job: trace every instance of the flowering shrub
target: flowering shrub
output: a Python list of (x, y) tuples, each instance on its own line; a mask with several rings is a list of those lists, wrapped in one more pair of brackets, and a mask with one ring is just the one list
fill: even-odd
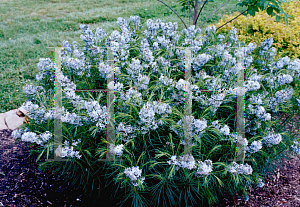
[[(267, 38), (274, 37), (274, 46), (278, 52), (275, 58), (277, 59), (283, 57), (287, 55), (293, 58), (300, 58), (300, 38), (299, 34), (300, 24), (300, 8), (299, 10), (300, 2), (298, 1), (290, 1), (283, 4), (282, 8), (290, 14), (295, 19), (289, 20), (289, 25), (288, 27), (282, 19), (278, 24), (275, 20), (275, 16), (271, 17), (264, 11), (259, 11), (257, 15), (253, 16), (241, 16), (236, 19), (230, 23), (219, 29), (218, 32), (223, 33), (232, 29), (232, 27), (235, 27), (238, 36), (241, 41), (245, 41), (247, 43), (254, 42), (259, 45), (260, 43)], [(224, 15), (224, 18), (219, 21), (216, 25), (217, 27), (232, 19), (239, 14), (235, 12), (231, 15)]]
[[(72, 182), (83, 186), (88, 190), (93, 190), (97, 186), (101, 191), (100, 195), (107, 199), (107, 194), (103, 193), (104, 183), (115, 188), (110, 192), (105, 188), (106, 193), (114, 193), (120, 196), (120, 204), (139, 206), (174, 206), (214, 204), (227, 192), (231, 195), (238, 193), (247, 195), (247, 184), (255, 183), (263, 187), (260, 171), (261, 166), (275, 158), (293, 142), (295, 137), (277, 130), (280, 122), (273, 119), (273, 113), (299, 111), (299, 95), (295, 92), (299, 90), (293, 85), (300, 80), (300, 59), (292, 60), (287, 58), (274, 62), (273, 58), (277, 50), (271, 47), (274, 39), (269, 38), (258, 47), (253, 43), (246, 45), (240, 44), (236, 36), (236, 30), (232, 30), (230, 36), (216, 35), (216, 26), (207, 28), (204, 35), (192, 26), (179, 33), (177, 29), (177, 23), (164, 23), (159, 20), (147, 20), (146, 25), (142, 25), (138, 16), (133, 16), (129, 24), (125, 19), (117, 18), (121, 31), (114, 31), (109, 35), (100, 27), (94, 32), (86, 25), (79, 25), (83, 32), (81, 36), (83, 44), (64, 42), (61, 56), (63, 76), (61, 78), (62, 92), (62, 127), (63, 143), (60, 147), (59, 156), (68, 158), (69, 162), (44, 162), (39, 166), (44, 170), (49, 168)], [(28, 96), (28, 101), (21, 106), (28, 111), (29, 121), (23, 128), (14, 131), (13, 136), (37, 146), (38, 159), (54, 156), (54, 87), (54, 63), (48, 58), (42, 58), (38, 64), (39, 72), (36, 77), (40, 82), (40, 86), (25, 86), (24, 91)], [(188, 81), (184, 80), (185, 64), (185, 50), (177, 46), (192, 47), (192, 112), (190, 129), (192, 136), (192, 154), (184, 153), (184, 107)], [(240, 164), (228, 160), (234, 158), (238, 135), (235, 127), (236, 119), (236, 94), (245, 94), (245, 108), (246, 130), (244, 141), (247, 160)], [(76, 93), (74, 89), (95, 89), (108, 87), (115, 90), (115, 143), (106, 143), (106, 128), (108, 112), (107, 105), (107, 96), (104, 92), (94, 93)], [(107, 62), (109, 53), (108, 47), (111, 47), (114, 62), (115, 82), (107, 84), (106, 81), (112, 69)], [(243, 69), (245, 74), (244, 90), (237, 86), (237, 73)], [(108, 151), (115, 156), (122, 159), (109, 162), (98, 161), (105, 158)], [(253, 68), (254, 61), (252, 54), (261, 57)], [(241, 65), (237, 60), (244, 54)], [(213, 91), (206, 92), (197, 89)]]

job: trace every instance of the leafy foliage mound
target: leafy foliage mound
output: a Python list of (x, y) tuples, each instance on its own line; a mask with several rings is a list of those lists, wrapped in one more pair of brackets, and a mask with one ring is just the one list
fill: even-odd
[[(87, 192), (98, 190), (101, 196), (107, 200), (109, 195), (118, 197), (119, 205), (146, 206), (181, 206), (200, 205), (217, 203), (219, 198), (224, 196), (224, 192), (233, 195), (237, 193), (246, 195), (249, 184), (262, 185), (261, 169), (270, 163), (291, 145), (295, 139), (293, 135), (278, 131), (279, 121), (274, 120), (272, 115), (281, 112), (297, 112), (300, 105), (299, 90), (294, 83), (299, 83), (300, 73), (300, 60), (284, 59), (274, 62), (276, 51), (272, 46), (273, 38), (266, 39), (259, 47), (252, 43), (246, 45), (238, 41), (235, 30), (230, 31), (230, 36), (216, 35), (216, 26), (208, 27), (204, 33), (192, 26), (178, 34), (176, 23), (147, 20), (146, 25), (142, 25), (138, 16), (131, 16), (129, 24), (124, 18), (118, 18), (119, 31), (113, 31), (109, 36), (101, 27), (92, 32), (87, 25), (80, 25), (83, 32), (81, 43), (64, 41), (61, 57), (63, 74), (60, 78), (62, 87), (62, 143), (55, 152), (69, 161), (46, 161), (39, 166), (43, 170), (50, 169), (74, 184), (84, 186)], [(54, 94), (55, 64), (48, 58), (42, 58), (38, 64), (39, 72), (36, 76), (40, 86), (31, 85), (23, 86), (29, 100), (22, 105), (29, 113), (29, 122), (20, 129), (14, 131), (13, 136), (38, 147), (33, 152), (38, 154), (38, 159), (54, 157), (54, 133), (55, 115)], [(246, 161), (238, 163), (233, 161), (236, 154), (236, 141), (242, 137), (237, 131), (237, 96), (245, 95), (245, 110), (246, 130), (242, 144), (246, 154)], [(107, 92), (75, 92), (74, 89), (98, 89), (107, 87), (114, 90), (114, 109), (115, 143), (110, 143), (106, 140), (108, 117)], [(185, 80), (185, 72), (188, 59), (184, 47), (191, 47), (191, 80)], [(185, 106), (188, 90), (192, 90), (192, 116), (185, 116)], [(108, 152), (120, 160), (102, 162)], [(245, 81), (239, 87), (238, 82), (240, 71), (244, 72)], [(191, 143), (185, 143), (186, 132), (192, 136)], [(113, 69), (115, 81), (107, 84), (107, 79), (111, 77)], [(186, 154), (185, 146), (190, 146), (192, 150), (191, 154)], [(110, 55), (112, 55), (113, 67), (110, 67)], [(190, 119), (190, 125), (184, 125)], [(294, 144), (292, 149), (299, 149)]]
[[(274, 46), (278, 52), (274, 59), (286, 56), (293, 58), (300, 58), (300, 36), (299, 32), (300, 26), (300, 1), (289, 1), (289, 3), (284, 3), (282, 8), (290, 14), (294, 18), (289, 20), (289, 26), (286, 25), (282, 18), (277, 24), (275, 16), (271, 17), (265, 12), (259, 11), (257, 15), (253, 16), (241, 16), (219, 29), (217, 33), (228, 33), (234, 26), (237, 30), (237, 35), (240, 40), (246, 43), (255, 42), (256, 44), (260, 44), (267, 38), (273, 37), (274, 41)], [(222, 25), (226, 22), (230, 20), (239, 14), (235, 12), (230, 15), (224, 15), (224, 18), (219, 21), (216, 25), (218, 27)], [(266, 12), (272, 12), (270, 10)]]

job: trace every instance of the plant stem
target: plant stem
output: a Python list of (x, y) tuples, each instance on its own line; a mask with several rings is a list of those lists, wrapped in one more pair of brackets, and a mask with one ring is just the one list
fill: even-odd
[(160, 0), (156, 0), (158, 1), (165, 5), (166, 6), (174, 12), (180, 19), (184, 25), (186, 29), (188, 29), (186, 25), (180, 16), (169, 6), (165, 3)]

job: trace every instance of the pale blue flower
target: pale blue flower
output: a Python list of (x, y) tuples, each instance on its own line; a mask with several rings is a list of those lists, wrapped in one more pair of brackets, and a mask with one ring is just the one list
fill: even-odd
[(243, 174), (248, 175), (252, 174), (253, 170), (251, 166), (247, 163), (245, 165), (243, 164), (238, 164), (235, 162), (233, 162), (233, 166), (228, 166), (228, 171), (231, 173)]
[(138, 16), (130, 16), (130, 19), (135, 26), (139, 28), (143, 26), (141, 24), (140, 17)]
[(230, 32), (230, 36), (229, 37), (232, 41), (237, 42), (238, 41), (237, 34), (237, 30), (234, 26)]
[(221, 34), (220, 33), (217, 37), (220, 42), (222, 42), (225, 38), (225, 36)]
[(293, 81), (293, 77), (292, 76), (287, 74), (282, 74), (284, 75), (279, 75), (277, 78), (278, 83), (281, 85), (287, 84), (292, 82)]
[(100, 43), (103, 39), (104, 38), (107, 36), (106, 31), (100, 27), (99, 26), (96, 30), (95, 34), (95, 38), (96, 42)]
[(262, 141), (253, 141), (249, 147), (248, 149), (249, 153), (253, 153), (251, 154), (258, 152), (261, 148), (262, 150)]
[(278, 145), (282, 140), (282, 136), (279, 134), (269, 133), (268, 135), (263, 138), (264, 139), (263, 141), (264, 145), (265, 143), (267, 147), (271, 147), (273, 145)]
[(273, 43), (273, 38), (271, 37), (267, 39), (262, 42), (259, 48), (260, 49), (259, 51), (259, 55), (261, 55), (261, 56), (265, 54), (263, 53), (266, 53), (271, 47)]
[(278, 62), (275, 63), (275, 65), (278, 69), (282, 69), (284, 66), (289, 64), (290, 60), (291, 59), (287, 56), (284, 57), (279, 59)]
[(261, 188), (265, 185), (263, 182), (261, 178), (260, 179), (259, 177), (257, 186)]
[(285, 89), (278, 91), (275, 93), (276, 101), (279, 103), (283, 103), (284, 101), (289, 100), (292, 98), (293, 92), (293, 88), (288, 88), (290, 89)]
[(29, 85), (27, 85), (23, 87), (23, 93), (25, 93), (31, 95), (36, 94), (37, 91), (38, 93), (38, 91), (43, 89), (43, 87), (41, 86)]
[(196, 70), (198, 70), (209, 61), (213, 58), (211, 55), (204, 53), (203, 54), (199, 54), (196, 58), (193, 59), (193, 66), (195, 67), (192, 67)]
[(201, 34), (201, 29), (199, 28), (195, 29), (195, 25), (192, 25), (187, 28), (189, 29), (185, 29), (181, 32), (184, 34), (185, 34), (186, 38), (191, 39), (189, 38), (193, 38), (197, 35), (195, 34)]
[(256, 81), (253, 81), (249, 80), (245, 82), (244, 85), (245, 89), (248, 91), (254, 91), (260, 89), (260, 83)]
[(293, 141), (293, 145), (290, 146), (290, 147), (293, 151), (299, 155), (300, 155), (300, 149), (299, 142), (297, 141)]

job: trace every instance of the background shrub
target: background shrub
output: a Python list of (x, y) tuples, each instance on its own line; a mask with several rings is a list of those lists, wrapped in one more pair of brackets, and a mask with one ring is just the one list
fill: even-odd
[[(242, 15), (218, 30), (217, 33), (223, 32), (228, 33), (234, 26), (237, 30), (237, 35), (240, 41), (245, 41), (245, 43), (256, 42), (254, 43), (259, 44), (267, 38), (273, 37), (274, 41), (273, 45), (277, 50), (277, 54), (275, 57), (275, 59), (286, 56), (287, 55), (292, 58), (299, 58), (300, 56), (300, 1), (291, 1), (283, 4), (283, 9), (288, 12), (288, 14), (295, 18), (293, 19), (289, 19), (289, 26), (287, 26), (282, 18), (281, 18), (280, 22), (276, 23), (275, 16), (271, 17), (264, 11), (259, 11), (254, 17), (249, 15), (247, 17)], [(216, 28), (220, 26), (231, 19), (239, 14), (238, 12), (234, 12), (234, 13), (230, 15), (226, 15), (216, 24)]]

